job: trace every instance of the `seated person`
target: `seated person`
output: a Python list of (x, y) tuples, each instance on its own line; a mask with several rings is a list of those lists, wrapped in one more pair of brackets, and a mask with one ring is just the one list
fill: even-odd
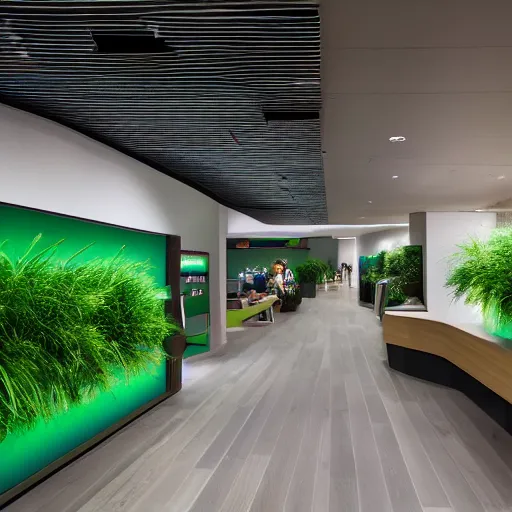
[(242, 287), (242, 292), (240, 293), (240, 297), (244, 297), (248, 298), (249, 305), (256, 302), (262, 298), (266, 297), (269, 294), (265, 293), (257, 293), (252, 284), (248, 283), (244, 283)]

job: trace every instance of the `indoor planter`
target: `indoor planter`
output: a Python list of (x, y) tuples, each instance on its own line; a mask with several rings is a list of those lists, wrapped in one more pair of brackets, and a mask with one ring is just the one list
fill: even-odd
[(316, 290), (317, 284), (321, 284), (323, 282), (325, 274), (328, 269), (328, 266), (320, 260), (316, 259), (310, 259), (296, 267), (296, 276), (300, 286), (302, 297), (307, 298), (316, 298)]
[(168, 381), (169, 391), (173, 394), (181, 390), (182, 386), (182, 366), (183, 356), (187, 346), (187, 340), (186, 336), (178, 326), (175, 326), (175, 333), (166, 337), (163, 342), (163, 348), (169, 359), (169, 379)]
[(164, 350), (169, 357), (174, 358), (182, 358), (187, 346), (187, 340), (185, 335), (181, 331), (177, 331), (176, 334), (171, 335), (165, 338), (163, 342), (163, 346)]
[(296, 286), (287, 287), (286, 293), (281, 297), (281, 305), (280, 310), (282, 313), (287, 312), (296, 311), (298, 307), (302, 301), (302, 297), (300, 288)]
[(479, 306), (482, 312), (484, 328), (488, 333), (512, 340), (512, 229), (499, 229), (494, 231), (488, 241), (471, 240), (459, 246), (459, 252), (454, 255), (446, 285), (452, 288), (455, 301), (464, 298), (466, 304)]

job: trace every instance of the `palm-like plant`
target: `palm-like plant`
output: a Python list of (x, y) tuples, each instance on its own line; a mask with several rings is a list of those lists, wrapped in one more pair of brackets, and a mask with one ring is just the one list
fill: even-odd
[(453, 257), (452, 266), (445, 285), (452, 288), (455, 301), (464, 298), (466, 304), (480, 306), (484, 320), (484, 326), (491, 333), (512, 339), (512, 229), (501, 229), (494, 231), (487, 242), (473, 239), (459, 246), (460, 251)]
[(178, 327), (165, 316), (162, 300), (156, 297), (161, 291), (147, 274), (148, 264), (124, 261), (121, 253), (109, 260), (94, 260), (81, 264), (74, 264), (74, 257), (59, 263), (54, 256), (61, 241), (39, 252), (34, 252), (41, 237), (39, 235), (21, 258), (13, 262), (0, 248), (0, 440), (9, 432), (19, 432), (30, 428), (41, 418), (48, 420), (57, 412), (79, 403), (99, 390), (107, 390), (114, 382), (114, 371), (122, 366), (128, 376), (136, 374), (163, 357), (162, 341), (165, 337), (178, 331)]

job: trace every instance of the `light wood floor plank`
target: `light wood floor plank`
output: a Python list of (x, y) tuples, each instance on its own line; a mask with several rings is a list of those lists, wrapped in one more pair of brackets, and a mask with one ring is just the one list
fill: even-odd
[(409, 418), (414, 427), (419, 434), (420, 439), (430, 459), (434, 465), (450, 502), (453, 508), (458, 512), (485, 512), (483, 505), (478, 499), (474, 491), (440, 441), (432, 426), (424, 415), (419, 404), (412, 400), (408, 399), (408, 393), (399, 380), (398, 376), (393, 375), (395, 386), (404, 400), (404, 407)]
[(384, 479), (382, 468), (362, 390), (358, 377), (354, 374), (345, 378), (346, 390), (349, 409), (350, 426), (354, 447), (354, 455), (361, 512), (373, 512), (377, 510), (384, 512), (391, 512), (391, 505)]

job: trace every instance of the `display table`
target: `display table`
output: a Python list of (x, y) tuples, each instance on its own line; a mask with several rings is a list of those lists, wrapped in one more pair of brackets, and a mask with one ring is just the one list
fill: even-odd
[(273, 313), (272, 308), (275, 302), (279, 300), (276, 295), (271, 295), (261, 299), (258, 303), (239, 309), (227, 309), (227, 328), (237, 327), (241, 327), (244, 321), (254, 317), (265, 311), (269, 310), (269, 317), (273, 322)]
[(386, 312), (383, 319), (383, 335), (387, 350), (389, 364), (391, 368), (413, 376), (457, 389), (465, 394), (512, 435), (512, 340), (506, 340), (489, 335), (478, 324), (464, 324), (452, 325), (432, 319), (427, 312), (420, 313), (410, 312)]

